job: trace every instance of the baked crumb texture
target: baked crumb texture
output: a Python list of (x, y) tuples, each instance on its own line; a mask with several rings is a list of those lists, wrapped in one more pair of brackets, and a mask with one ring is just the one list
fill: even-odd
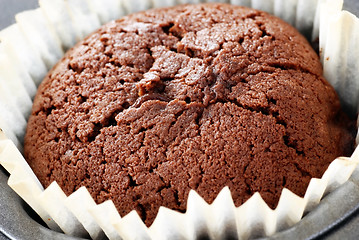
[(190, 189), (196, 190), (209, 204), (224, 186), (229, 186), (236, 206), (242, 205), (257, 190), (270, 207), (275, 208), (284, 186), (302, 197), (311, 178), (321, 176), (331, 161), (340, 155), (348, 154), (350, 137), (342, 121), (338, 98), (333, 89), (322, 77), (322, 68), (317, 56), (305, 39), (293, 28), (279, 19), (259, 11), (222, 4), (203, 4), (195, 6), (181, 6), (165, 9), (157, 9), (131, 15), (104, 26), (71, 49), (43, 81), (36, 96), (25, 139), (25, 157), (45, 188), (55, 179), (67, 195), (85, 185), (97, 203), (112, 199), (122, 217), (135, 208), (148, 227), (152, 223), (161, 205), (185, 213), (187, 197)]

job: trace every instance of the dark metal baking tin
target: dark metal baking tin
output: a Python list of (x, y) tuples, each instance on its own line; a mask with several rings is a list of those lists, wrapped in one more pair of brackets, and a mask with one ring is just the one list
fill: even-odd
[[(357, 169), (352, 176), (349, 181), (335, 191), (327, 195), (315, 209), (308, 214), (297, 224), (291, 228), (265, 239), (355, 239), (359, 239), (359, 169)], [(7, 185), (8, 173), (0, 165), (0, 240), (5, 240), (9, 239), (20, 240), (24, 239), (29, 240), (51, 239), (58, 240), (62, 239), (69, 240), (81, 239), (67, 236), (63, 234), (52, 231), (42, 225), (41, 221), (25, 202)], [(21, 11), (38, 7), (37, 0), (0, 0), (0, 30), (14, 22), (14, 14)], [(359, 16), (359, 0), (344, 0), (344, 8)]]

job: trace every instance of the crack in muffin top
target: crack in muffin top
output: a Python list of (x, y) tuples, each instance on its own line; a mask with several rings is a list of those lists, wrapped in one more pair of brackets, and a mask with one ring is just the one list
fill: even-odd
[(212, 202), (223, 187), (229, 186), (236, 206), (242, 205), (257, 190), (270, 207), (275, 208), (284, 186), (302, 197), (311, 178), (321, 176), (331, 161), (341, 155), (347, 155), (352, 149), (348, 120), (343, 116), (336, 93), (322, 76), (322, 68), (317, 55), (305, 39), (291, 26), (279, 19), (261, 11), (224, 4), (202, 4), (150, 10), (130, 15), (105, 25), (72, 48), (45, 78), (36, 95), (25, 138), (25, 157), (43, 185), (47, 187), (52, 181), (56, 181), (68, 195), (85, 185), (97, 203), (112, 199), (122, 217), (135, 209), (149, 227), (161, 206), (184, 212), (189, 191), (194, 188), (208, 203)]

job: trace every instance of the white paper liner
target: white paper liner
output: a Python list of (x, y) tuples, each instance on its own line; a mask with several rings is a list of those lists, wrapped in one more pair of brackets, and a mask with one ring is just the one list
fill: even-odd
[(145, 225), (139, 216), (136, 211), (131, 211), (130, 213), (125, 216), (120, 220), (112, 223), (114, 227), (119, 234), (123, 239), (129, 240), (134, 239), (132, 240), (139, 239), (151, 239), (151, 237), (149, 233), (149, 230)]
[(45, 65), (37, 51), (33, 50), (28, 41), (20, 30), (19, 24), (14, 24), (0, 31), (0, 38), (1, 44), (6, 45), (5, 50), (9, 55), (13, 55), (20, 61), (24, 68), (29, 74), (36, 85), (40, 83), (47, 72), (46, 66)]
[(39, 4), (41, 9), (51, 25), (55, 30), (57, 35), (60, 39), (62, 47), (65, 51), (74, 46), (77, 41), (79, 37), (73, 24), (68, 11), (66, 5), (65, 1), (61, 0), (39, 0)]
[(152, 7), (153, 5), (152, 1), (134, 0), (123, 0), (123, 6), (127, 13), (132, 13), (146, 10)]
[[(37, 89), (36, 85), (33, 80), (29, 73), (25, 68), (18, 56), (16, 56), (16, 54), (12, 52), (12, 45), (7, 41), (5, 41), (1, 43), (0, 50), (5, 57), (6, 55), (6, 61), (4, 66), (2, 66), (1, 71), (0, 73), (2, 77), (6, 77), (13, 76), (17, 78), (11, 81), (20, 81), (24, 87), (24, 89), (29, 97), (30, 97), (30, 101), (35, 96)], [(11, 73), (7, 73), (8, 75), (7, 76), (5, 72), (4, 74), (5, 69), (8, 72), (13, 72)], [(14, 66), (16, 66), (16, 70), (15, 72)]]
[[(0, 116), (0, 127), (1, 125), (0, 131), (3, 131), (5, 133), (4, 136), (6, 135), (14, 144), (17, 148), (22, 150), (22, 146), (20, 142), (16, 136), (14, 131), (10, 128), (6, 121)], [(0, 105), (0, 112), (1, 110), (1, 103)], [(0, 104), (2, 100), (0, 98)]]
[[(297, 3), (295, 26), (301, 33), (309, 39), (312, 37), (314, 21), (316, 12), (316, 8), (313, 8), (313, 5), (317, 7), (317, 4), (318, 0), (298, 0)], [(318, 31), (318, 27), (316, 30)]]
[(168, 7), (173, 6), (177, 4), (176, 0), (152, 0), (153, 6), (154, 7)]
[(87, 237), (88, 234), (84, 227), (80, 222), (75, 216), (75, 213), (71, 212), (65, 204), (67, 198), (65, 194), (61, 189), (55, 181), (50, 186), (45, 189), (39, 196), (38, 194), (38, 200), (42, 206), (59, 226), (64, 233), (72, 236), (81, 237)]
[[(355, 81), (358, 77), (357, 72), (359, 68), (359, 49), (357, 45), (359, 41), (359, 19), (349, 12), (343, 11), (338, 14), (331, 16), (326, 15), (329, 27), (324, 25), (325, 30), (326, 40), (320, 40), (321, 50), (323, 58), (324, 75), (328, 81), (332, 84), (338, 93), (342, 103), (351, 113), (356, 114), (358, 111), (359, 95), (358, 97), (359, 87), (359, 81)], [(339, 47), (335, 42), (339, 41), (342, 43)]]
[(23, 198), (38, 214), (50, 228), (56, 230), (60, 230), (56, 223), (52, 219), (47, 212), (42, 206), (40, 202), (37, 200), (37, 196), (41, 194), (44, 190), (41, 184), (37, 179), (28, 164), (25, 164), (22, 156), (15, 146), (12, 141), (7, 139), (2, 131), (0, 131), (0, 157), (2, 166), (11, 174), (8, 182), (9, 186)]
[(126, 14), (124, 7), (123, 9), (122, 1), (120, 0), (100, 0), (102, 1), (94, 0), (88, 0), (89, 8), (90, 6), (91, 11), (97, 15), (101, 23), (101, 24), (120, 18)]
[(90, 194), (85, 187), (82, 187), (65, 199), (65, 206), (71, 211), (80, 222), (90, 235), (92, 239), (103, 239), (105, 235), (101, 228), (94, 219), (88, 209), (93, 208), (91, 207), (97, 206), (95, 202), (92, 198)]
[(334, 15), (335, 17), (335, 13), (341, 10), (343, 5), (343, 0), (331, 1), (333, 0), (320, 0), (318, 4), (319, 4), (318, 13), (319, 11), (319, 16), (315, 16), (319, 18), (319, 29), (320, 27), (319, 35), (319, 39), (320, 39), (319, 43), (321, 62), (323, 62), (325, 51), (326, 50), (324, 47), (327, 40), (329, 40), (327, 36), (327, 33), (329, 29), (330, 24), (330, 20)]
[(114, 227), (113, 224), (121, 220), (121, 218), (114, 205), (113, 202), (108, 200), (109, 201), (106, 201), (101, 204), (96, 204), (92, 207), (88, 208), (88, 211), (99, 225), (109, 239), (121, 239), (120, 235), (119, 234)]
[(251, 0), (230, 0), (230, 3), (236, 5), (244, 6), (249, 7), (251, 7)]
[(78, 39), (78, 40), (82, 39), (88, 35), (92, 32), (100, 27), (100, 23), (99, 19), (96, 14), (92, 12), (88, 3), (87, 0), (73, 0), (69, 1), (65, 1), (67, 10), (74, 25)]
[(274, 14), (274, 4), (275, 0), (252, 0), (251, 3), (251, 7), (260, 10), (265, 11), (269, 13)]
[(20, 149), (22, 148), (21, 139), (23, 139), (26, 127), (26, 120), (16, 105), (13, 98), (10, 94), (9, 90), (7, 89), (5, 85), (0, 85), (0, 118), (1, 128), (7, 135), (16, 145)]
[(31, 97), (29, 95), (24, 84), (25, 78), (23, 82), (21, 78), (25, 76), (20, 76), (21, 71), (17, 72), (16, 65), (12, 65), (11, 59), (5, 54), (5, 50), (6, 45), (2, 44), (0, 46), (0, 83), (1, 87), (12, 93), (11, 95), (13, 102), (20, 111), (23, 116), (29, 115), (31, 111), (32, 103)]
[(169, 209), (164, 207), (160, 207), (159, 211), (156, 218), (156, 223), (152, 225), (150, 229), (152, 237), (156, 239), (190, 239), (187, 232), (189, 228), (193, 228), (193, 226), (186, 226), (186, 216), (183, 214), (169, 210)]
[[(8, 140), (3, 131), (0, 131), (0, 162), (10, 174), (9, 184), (40, 216), (51, 229), (75, 236), (99, 238), (105, 234), (111, 239), (168, 239), (179, 238), (192, 239), (205, 236), (215, 239), (220, 239), (233, 236), (242, 239), (267, 236), (287, 228), (299, 221), (304, 213), (314, 208), (324, 195), (334, 190), (349, 178), (359, 162), (359, 150), (357, 149), (350, 158), (339, 158), (332, 162), (322, 178), (311, 180), (304, 198), (300, 198), (285, 188), (275, 211), (268, 207), (257, 192), (250, 199), (238, 208), (234, 206), (229, 189), (225, 187), (210, 206), (194, 191), (190, 192), (185, 214), (161, 207), (156, 219), (150, 228), (146, 227), (135, 210), (121, 218), (111, 201), (96, 205), (86, 189), (82, 188), (67, 197), (54, 181), (45, 191), (17, 148), (20, 144), (25, 130), (23, 126), (27, 111), (22, 112), (16, 102), (25, 96), (12, 96), (14, 89), (9, 89), (10, 95), (3, 97), (0, 93), (0, 126), (12, 140)], [(50, 69), (63, 54), (63, 50), (68, 48), (81, 38), (96, 29), (100, 23), (120, 17), (125, 13), (141, 11), (156, 6), (167, 6), (179, 3), (196, 3), (204, 1), (194, 0), (166, 1), (162, 0), (145, 1), (141, 0), (106, 0), (106, 7), (100, 5), (94, 0), (44, 0), (40, 0), (41, 9), (25, 12), (17, 15), (17, 23), (0, 33), (0, 41), (7, 42), (10, 50), (6, 54), (15, 62), (20, 62), (23, 70), (8, 79), (17, 79), (20, 88), (24, 86), (27, 95), (32, 96), (28, 76), (37, 86), (46, 73), (45, 68)], [(358, 110), (359, 87), (355, 80), (359, 77), (358, 52), (359, 20), (351, 14), (341, 10), (342, 0), (289, 0), (230, 0), (231, 4), (241, 4), (274, 13), (294, 25), (306, 35), (313, 29), (312, 38), (320, 36), (320, 48), (322, 55), (325, 76), (334, 85), (346, 107), (356, 114)], [(13, 102), (14, 112), (2, 105), (6, 101)], [(62, 11), (55, 15), (56, 6)], [(21, 51), (17, 49), (17, 42)]]
[(16, 20), (19, 27), (25, 36), (27, 40), (31, 45), (35, 51), (37, 51), (45, 64), (48, 70), (62, 57), (64, 53), (61, 47), (60, 40), (56, 34), (55, 30), (51, 26), (49, 22), (48, 22), (41, 9), (32, 10), (23, 12), (16, 15)]
[(298, 1), (299, 0), (275, 0), (274, 5), (274, 14), (287, 22), (294, 26), (296, 21), (296, 12)]
[(205, 2), (213, 3), (217, 3), (215, 2), (222, 3), (228, 3), (231, 1), (227, 0), (208, 0)]
[(201, 0), (178, 0), (178, 3), (181, 4), (190, 4), (190, 3), (194, 4), (204, 2)]

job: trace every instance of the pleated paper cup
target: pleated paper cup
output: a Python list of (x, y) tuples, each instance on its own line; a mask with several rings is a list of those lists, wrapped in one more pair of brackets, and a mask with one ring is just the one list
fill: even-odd
[[(27, 119), (31, 111), (32, 101), (38, 86), (50, 68), (77, 42), (106, 22), (119, 18), (127, 14), (155, 7), (171, 6), (182, 3), (194, 3), (205, 2), (199, 0), (57, 0), (39, 0), (40, 8), (20, 13), (16, 17), (17, 23), (0, 32), (0, 162), (10, 174), (8, 183), (15, 192), (24, 199), (52, 230), (62, 232), (74, 236), (101, 239), (106, 236), (111, 239), (193, 239), (204, 237), (214, 239), (235, 238), (244, 239), (267, 236), (290, 227), (301, 220), (304, 214), (318, 205), (323, 197), (347, 181), (359, 163), (359, 149), (356, 149), (351, 157), (339, 157), (333, 161), (321, 179), (312, 179), (303, 198), (296, 195), (287, 189), (283, 189), (277, 208), (273, 210), (269, 208), (257, 192), (240, 207), (235, 207), (228, 187), (223, 189), (212, 204), (207, 204), (194, 190), (189, 193), (186, 213), (181, 213), (161, 207), (153, 224), (148, 229), (135, 210), (121, 218), (112, 201), (96, 204), (86, 188), (82, 187), (68, 197), (55, 182), (44, 189), (21, 154)], [(280, 17), (294, 26), (310, 40), (319, 40), (319, 48), (324, 69), (324, 75), (337, 91), (344, 107), (350, 115), (357, 115), (359, 103), (359, 33), (359, 20), (352, 14), (342, 10), (343, 0), (247, 0), (213, 1), (206, 2), (229, 2), (233, 4), (247, 6), (266, 11)]]

